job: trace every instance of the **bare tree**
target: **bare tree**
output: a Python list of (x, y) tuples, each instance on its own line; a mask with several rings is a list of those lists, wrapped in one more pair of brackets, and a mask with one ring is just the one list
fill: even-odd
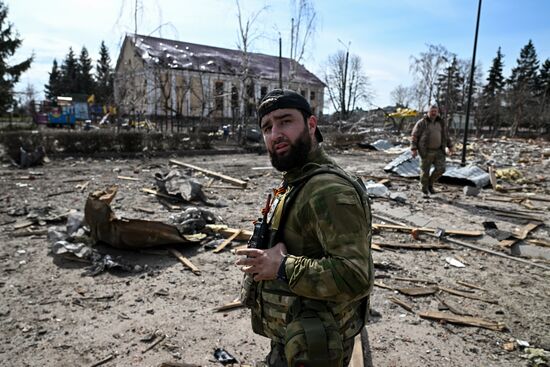
[[(446, 63), (452, 58), (453, 54), (447, 50), (444, 46), (427, 44), (428, 50), (420, 53), (418, 57), (412, 56), (410, 58), (410, 70), (414, 75), (417, 82), (418, 92), (423, 89), (426, 95), (426, 99), (428, 104), (432, 103), (432, 100), (434, 88), (439, 73)], [(419, 106), (420, 110), (424, 109), (425, 105)]]
[(339, 51), (334, 54), (329, 56), (324, 74), (324, 81), (327, 85), (329, 98), (333, 106), (340, 114), (340, 118), (344, 120), (348, 118), (350, 113), (354, 110), (357, 104), (362, 101), (367, 101), (372, 97), (372, 92), (370, 91), (368, 78), (364, 73), (360, 57), (356, 55), (352, 55), (350, 60), (348, 60), (347, 53), (343, 51)]
[(390, 94), (392, 101), (398, 106), (408, 108), (411, 103), (413, 99), (413, 87), (406, 87), (401, 84), (394, 88)]
[[(242, 59), (240, 75), (241, 77), (241, 87), (237, 89), (240, 95), (239, 99), (243, 102), (241, 107), (242, 119), (246, 129), (249, 112), (250, 113), (255, 110), (255, 102), (254, 85), (250, 73), (250, 51), (253, 43), (261, 34), (255, 24), (258, 20), (259, 16), (268, 8), (265, 6), (251, 14), (244, 21), (244, 16), (241, 10), (239, 0), (235, 0), (237, 7), (237, 15), (239, 27), (239, 36), (237, 44), (238, 48), (242, 53)], [(242, 136), (238, 136), (239, 141)]]
[(317, 13), (311, 1), (309, 0), (291, 0), (293, 16), (291, 20), (290, 59), (291, 61), (289, 75), (289, 83), (291, 83), (294, 79), (298, 64), (303, 61), (307, 47), (316, 30)]

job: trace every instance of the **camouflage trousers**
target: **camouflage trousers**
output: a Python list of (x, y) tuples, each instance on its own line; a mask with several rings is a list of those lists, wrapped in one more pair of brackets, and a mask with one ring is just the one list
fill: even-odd
[[(420, 181), (422, 189), (426, 189), (431, 186), (442, 176), (445, 171), (445, 153), (441, 149), (429, 150), (425, 154), (421, 156), (420, 161)], [(432, 165), (434, 166), (434, 169), (430, 176), (430, 170)]]
[[(284, 344), (278, 343), (274, 341), (271, 341), (271, 349), (270, 353), (266, 356), (266, 361), (255, 365), (258, 367), (262, 366), (269, 367), (288, 367), (284, 349)], [(351, 338), (343, 342), (343, 352), (344, 356), (343, 361), (344, 362), (342, 366), (333, 366), (336, 367), (345, 367), (349, 364), (353, 350), (354, 344), (354, 338)]]

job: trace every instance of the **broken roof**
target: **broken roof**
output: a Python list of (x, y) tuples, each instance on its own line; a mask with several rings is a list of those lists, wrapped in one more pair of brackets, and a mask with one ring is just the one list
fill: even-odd
[[(243, 51), (203, 45), (148, 36), (128, 34), (125, 38), (134, 44), (137, 53), (147, 65), (163, 65), (168, 68), (175, 69), (224, 74), (237, 75), (242, 73)], [(279, 58), (275, 56), (249, 52), (249, 73), (256, 78), (271, 80), (279, 80)], [(301, 83), (324, 85), (321, 80), (298, 62), (294, 82)], [(287, 58), (282, 58), (282, 75), (288, 75), (291, 60)]]

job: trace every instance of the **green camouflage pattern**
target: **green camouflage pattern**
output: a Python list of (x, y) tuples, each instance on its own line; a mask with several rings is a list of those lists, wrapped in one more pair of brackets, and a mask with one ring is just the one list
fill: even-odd
[[(365, 299), (372, 290), (373, 280), (373, 266), (371, 254), (371, 216), (366, 193), (362, 193), (363, 199), (350, 181), (333, 173), (321, 173), (311, 177), (297, 193), (288, 211), (285, 211), (286, 221), (282, 229), (283, 239), (289, 254), (286, 263), (285, 270), (289, 283), (276, 280), (259, 282), (257, 286), (256, 301), (252, 311), (252, 322), (254, 331), (284, 345), (289, 308), (297, 298), (323, 301), (334, 318), (337, 328), (342, 340), (347, 340), (357, 334), (365, 323)], [(291, 187), (310, 172), (321, 167), (330, 167), (335, 170), (342, 170), (320, 148), (310, 154), (309, 161), (302, 169), (285, 173), (285, 179)]]
[[(433, 150), (427, 150), (420, 158), (420, 181), (422, 189), (426, 189), (431, 186), (442, 176), (445, 171), (446, 167), (445, 162), (446, 159), (445, 154), (442, 150), (437, 149)], [(433, 172), (430, 174), (431, 165), (435, 166)]]

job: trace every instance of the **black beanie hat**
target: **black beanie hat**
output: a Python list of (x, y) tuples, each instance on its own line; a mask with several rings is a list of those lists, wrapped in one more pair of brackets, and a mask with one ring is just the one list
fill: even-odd
[[(258, 124), (261, 125), (261, 119), (267, 114), (277, 109), (292, 108), (303, 111), (306, 115), (308, 117), (313, 114), (310, 105), (303, 96), (291, 90), (281, 89), (274, 89), (262, 98), (258, 106)], [(315, 133), (318, 142), (322, 142), (323, 138), (317, 126)]]

